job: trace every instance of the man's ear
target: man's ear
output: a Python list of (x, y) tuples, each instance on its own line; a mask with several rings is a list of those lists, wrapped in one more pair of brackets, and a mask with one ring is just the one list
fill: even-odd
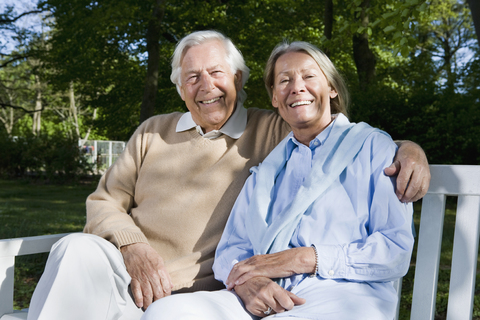
[(242, 88), (242, 73), (239, 69), (234, 76), (234, 80), (236, 91), (239, 92)]
[(185, 94), (184, 90), (185, 90), (183, 86), (179, 86), (179, 90), (180, 94), (182, 100), (185, 101)]

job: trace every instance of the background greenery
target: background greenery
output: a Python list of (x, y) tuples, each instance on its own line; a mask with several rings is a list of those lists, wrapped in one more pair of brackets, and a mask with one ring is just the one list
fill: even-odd
[(0, 128), (7, 136), (25, 136), (27, 132), (52, 134), (56, 132), (75, 138), (107, 138), (111, 140), (127, 140), (140, 122), (154, 114), (186, 110), (170, 80), (170, 58), (176, 42), (185, 35), (195, 30), (216, 29), (230, 37), (242, 52), (251, 71), (251, 77), (246, 86), (248, 107), (271, 108), (262, 80), (264, 65), (273, 47), (282, 40), (303, 40), (311, 42), (323, 49), (346, 77), (352, 96), (350, 114), (353, 121), (366, 121), (389, 132), (394, 139), (409, 139), (419, 143), (425, 150), (431, 163), (454, 163), (475, 164), (480, 162), (480, 93), (480, 55), (471, 12), (466, 0), (209, 0), (143, 0), (41, 0), (33, 12), (44, 19), (41, 31), (17, 26), (15, 22), (23, 14), (11, 8), (0, 15), (0, 30), (7, 29), (15, 34), (19, 45), (11, 52), (0, 49)]

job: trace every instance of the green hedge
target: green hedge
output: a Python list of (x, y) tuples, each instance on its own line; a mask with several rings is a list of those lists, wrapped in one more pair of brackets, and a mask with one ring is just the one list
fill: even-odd
[(0, 149), (2, 150), (0, 160), (0, 177), (7, 178), (16, 178), (43, 179), (49, 182), (64, 182), (73, 181), (93, 172), (92, 167), (88, 162), (78, 147), (78, 139), (64, 136), (62, 133), (56, 133), (52, 135), (42, 134), (36, 135), (29, 135), (25, 137), (10, 137), (0, 134)]

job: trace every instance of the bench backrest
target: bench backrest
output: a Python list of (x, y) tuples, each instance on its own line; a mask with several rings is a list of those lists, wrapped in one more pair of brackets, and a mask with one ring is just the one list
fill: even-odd
[(446, 200), (446, 196), (458, 196), (452, 259), (449, 294), (447, 309), (447, 320), (471, 320), (472, 318), (479, 238), (480, 222), (480, 166), (454, 165), (430, 165), (432, 178), (429, 191), (422, 201), (422, 206), (416, 263), (411, 315), (411, 320), (433, 320), (435, 315), (435, 309), (444, 217)]

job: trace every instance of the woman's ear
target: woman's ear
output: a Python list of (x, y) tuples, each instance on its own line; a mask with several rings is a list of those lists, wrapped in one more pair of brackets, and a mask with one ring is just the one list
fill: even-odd
[(278, 102), (275, 91), (273, 90), (273, 86), (271, 87), (272, 89), (272, 105), (274, 108), (278, 108)]
[(333, 98), (337, 97), (338, 94), (336, 90), (331, 88), (330, 91), (329, 95), (331, 99), (335, 99)]

